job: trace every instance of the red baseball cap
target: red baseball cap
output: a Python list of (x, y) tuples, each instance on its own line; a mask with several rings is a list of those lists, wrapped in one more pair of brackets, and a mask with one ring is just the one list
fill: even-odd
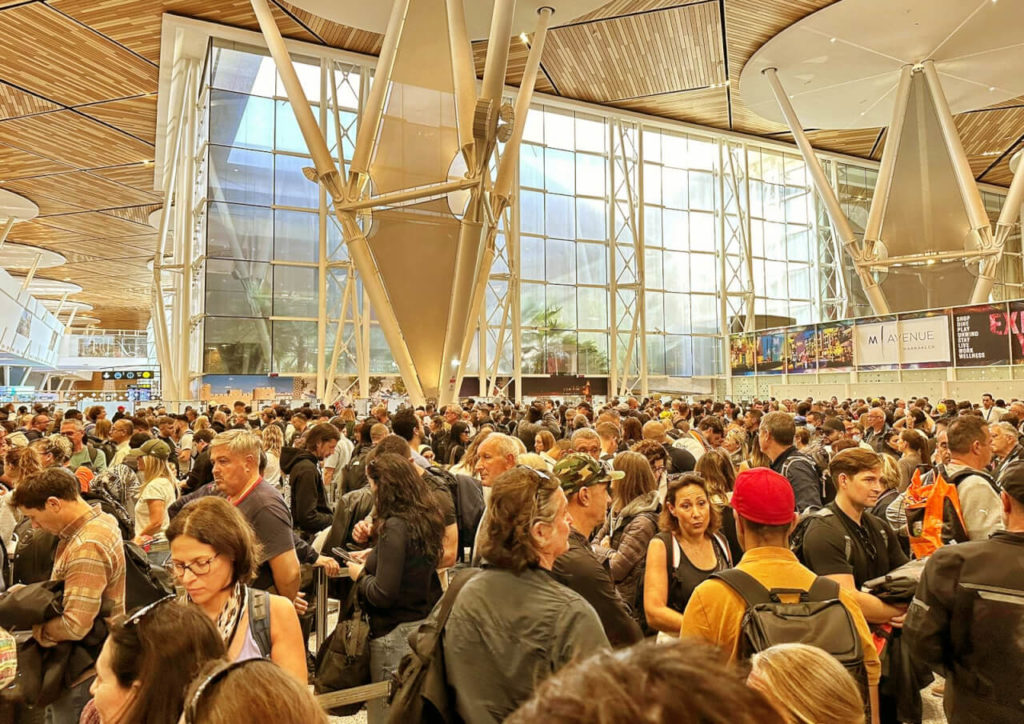
[(784, 525), (792, 522), (795, 514), (795, 501), (792, 487), (788, 479), (768, 468), (754, 468), (742, 472), (736, 477), (731, 504), (737, 515), (752, 522), (767, 525)]

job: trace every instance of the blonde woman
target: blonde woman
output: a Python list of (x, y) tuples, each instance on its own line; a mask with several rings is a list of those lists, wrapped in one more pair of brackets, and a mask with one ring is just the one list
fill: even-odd
[(211, 429), (211, 423), (208, 417), (203, 415), (197, 417), (193, 424), (193, 433), (199, 432), (204, 429)]
[(751, 660), (752, 669), (747, 681), (749, 686), (763, 693), (789, 724), (865, 724), (864, 702), (856, 681), (838, 661), (820, 648), (798, 643), (776, 645), (754, 655)]
[(135, 511), (135, 531), (134, 542), (148, 547), (151, 561), (161, 566), (168, 556), (169, 550), (164, 533), (170, 522), (168, 512), (170, 505), (176, 500), (177, 492), (174, 474), (169, 464), (170, 450), (169, 446), (161, 440), (154, 439), (148, 441), (141, 446), (138, 461), (139, 476), (141, 480)]
[(261, 436), (263, 447), (267, 460), (263, 476), (266, 481), (276, 487), (281, 487), (282, 475), (280, 461), (281, 450), (284, 443), (284, 436), (280, 426), (271, 423), (261, 431)]

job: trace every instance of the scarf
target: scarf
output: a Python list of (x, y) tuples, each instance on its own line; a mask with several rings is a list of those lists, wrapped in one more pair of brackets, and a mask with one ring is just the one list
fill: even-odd
[(247, 608), (248, 588), (238, 581), (232, 592), (218, 616), (216, 626), (221, 635), (226, 647), (229, 646), (237, 630), (241, 617), (242, 611)]

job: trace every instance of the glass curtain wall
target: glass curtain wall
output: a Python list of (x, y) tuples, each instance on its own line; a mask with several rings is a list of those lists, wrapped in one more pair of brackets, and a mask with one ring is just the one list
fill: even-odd
[[(841, 274), (832, 269), (836, 246), (799, 154), (715, 136), (673, 129), (655, 120), (640, 125), (640, 155), (632, 185), (643, 242), (648, 375), (709, 376), (722, 374), (721, 328), (738, 320), (722, 318), (721, 294), (740, 295), (753, 288), (755, 314), (776, 324), (800, 324), (870, 313), (849, 260), (842, 252)], [(313, 165), (270, 57), (261, 50), (217, 41), (211, 48), (204, 97), (208, 110), (202, 132), (209, 134), (205, 162), (205, 304), (203, 374), (313, 375), (317, 367), (318, 257), (322, 234), (328, 249), (326, 354), (329, 361), (348, 270), (342, 236), (316, 184), (305, 179), (302, 169)], [(505, 349), (498, 373), (511, 374), (513, 354), (521, 354), (523, 374), (609, 374), (610, 335), (617, 332), (622, 355), (629, 332), (610, 319), (611, 207), (614, 123), (610, 115), (538, 104), (530, 110), (520, 153), (517, 215), (522, 339), (520, 350)], [(334, 63), (345, 158), (351, 158), (360, 102), (371, 67), (296, 57), (296, 68), (316, 117), (322, 102), (334, 103), (322, 70)], [(844, 208), (856, 230), (862, 230), (877, 173), (846, 161), (826, 161)], [(1009, 241), (993, 297), (998, 299), (1024, 296), (1020, 233)], [(359, 288), (359, 308), (371, 315), (367, 330), (344, 329), (343, 340), (355, 333), (368, 335), (371, 374), (397, 374), (397, 368)], [(345, 353), (339, 361), (338, 374), (356, 374), (355, 356)], [(736, 175), (742, 215), (726, 187), (727, 173)], [(1003, 196), (985, 191), (986, 206), (995, 219)], [(329, 113), (325, 136), (332, 151), (338, 142)], [(488, 331), (487, 368), (493, 363), (495, 330)], [(488, 293), (486, 315), (495, 317), (496, 293)], [(737, 243), (736, 224), (748, 225), (746, 243)], [(495, 274), (510, 272), (499, 257)], [(735, 148), (732, 169), (721, 166)], [(475, 344), (470, 373), (478, 368)]]
[[(303, 176), (303, 168), (314, 166), (270, 56), (256, 49), (219, 43), (211, 47), (209, 65), (209, 126), (205, 288), (206, 312), (202, 367), (205, 374), (264, 375), (315, 375), (317, 366), (317, 331), (319, 303), (319, 244), (324, 233), (330, 266), (326, 280), (328, 320), (325, 349), (328, 360), (332, 351), (342, 293), (345, 285), (347, 254), (337, 222), (329, 211), (317, 185)], [(356, 66), (334, 67), (335, 92), (321, 100), (322, 89), (333, 80), (318, 60), (295, 58), (296, 70), (315, 116), (321, 118), (320, 102), (339, 105), (344, 156), (351, 159), (364, 70)], [(377, 325), (370, 324), (371, 372), (393, 373), (397, 370)], [(348, 354), (339, 358), (338, 374), (356, 374), (355, 356)], [(325, 138), (334, 155), (337, 141), (332, 115), (328, 111)], [(348, 324), (343, 339), (354, 334)], [(356, 296), (362, 306), (361, 287)]]

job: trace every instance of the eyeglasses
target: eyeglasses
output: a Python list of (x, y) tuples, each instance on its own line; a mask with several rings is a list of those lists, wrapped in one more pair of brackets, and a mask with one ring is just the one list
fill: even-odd
[(207, 559), (203, 560), (197, 560), (187, 564), (171, 560), (163, 565), (166, 569), (178, 578), (183, 578), (186, 571), (191, 572), (194, 576), (199, 577), (207, 575), (209, 572), (213, 561), (219, 557), (219, 553)]
[(197, 720), (197, 712), (200, 701), (209, 688), (223, 678), (231, 671), (254, 661), (263, 661), (262, 657), (230, 662), (223, 662), (214, 669), (210, 673), (195, 690), (185, 709), (184, 716), (185, 724), (194, 724)]
[(124, 621), (123, 627), (128, 628), (136, 625), (148, 614), (158, 606), (169, 601), (176, 599), (176, 594), (169, 594), (161, 598), (136, 610), (133, 614)]

